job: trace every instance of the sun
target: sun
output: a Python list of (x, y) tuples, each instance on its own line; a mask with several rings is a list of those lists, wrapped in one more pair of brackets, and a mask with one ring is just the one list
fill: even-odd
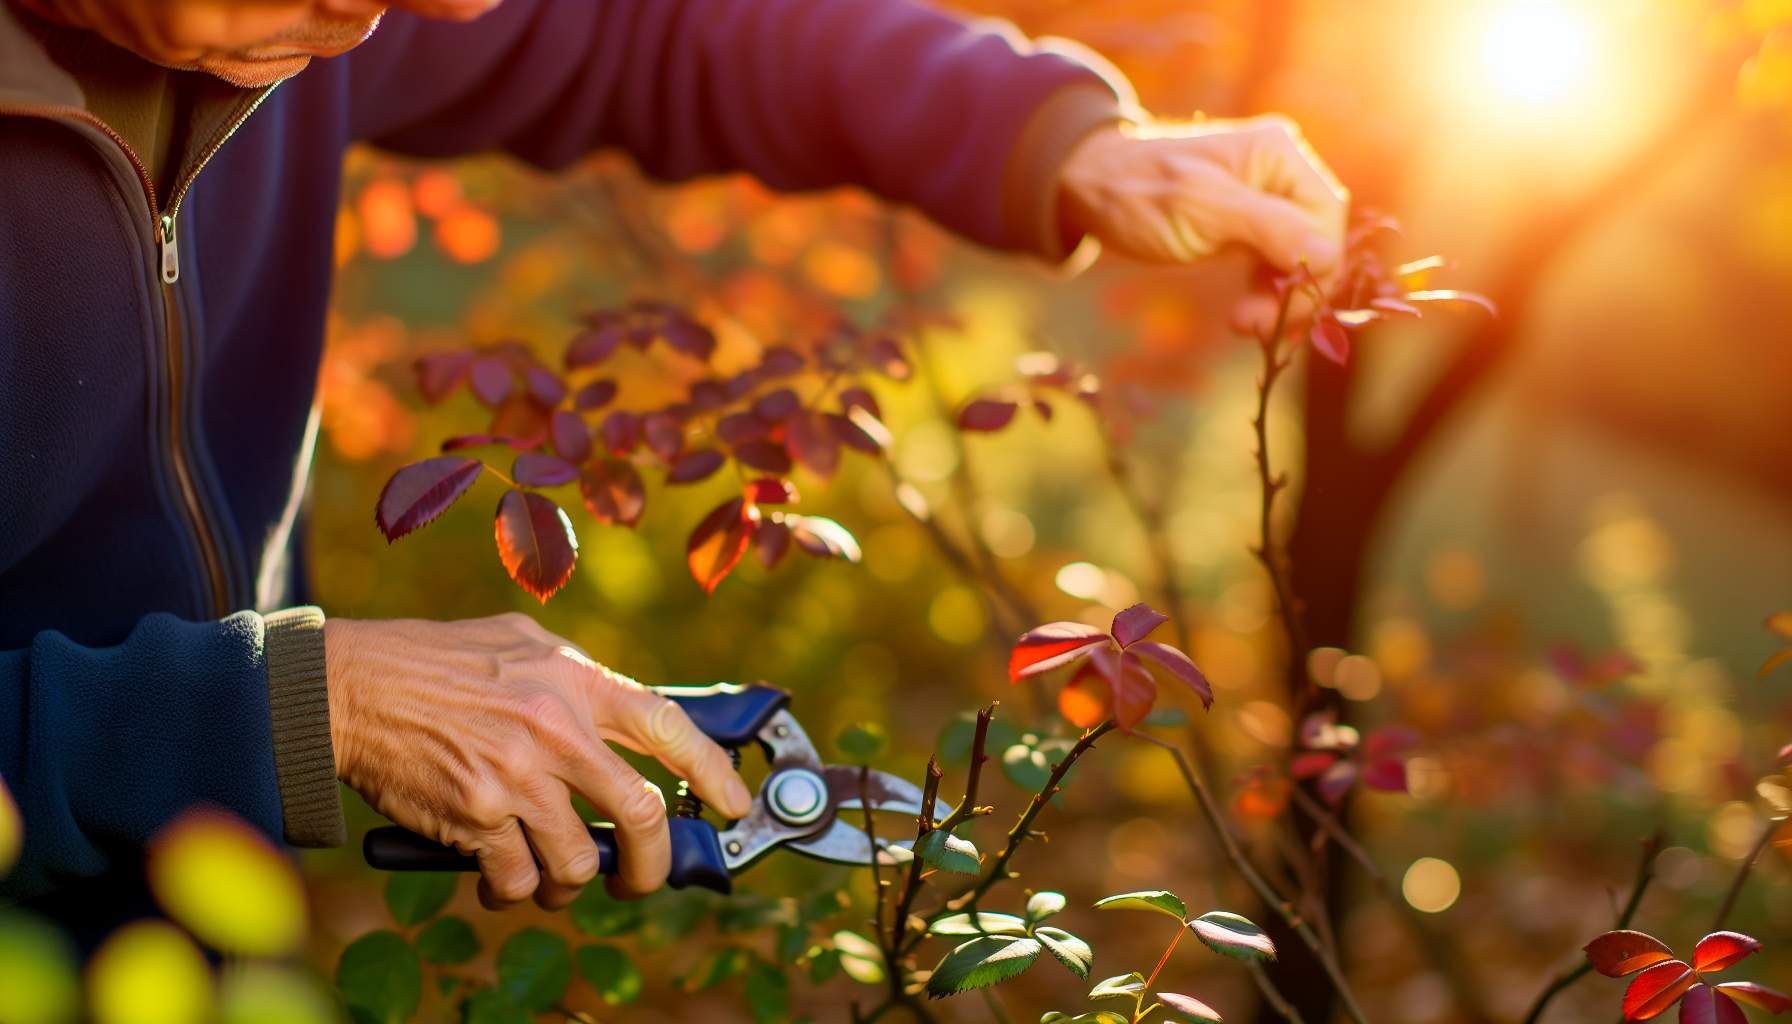
[(1481, 57), (1488, 80), (1509, 99), (1543, 106), (1572, 98), (1588, 81), (1593, 55), (1593, 29), (1584, 10), (1566, 2), (1513, 3), (1494, 12), (1487, 20), (1481, 42)]

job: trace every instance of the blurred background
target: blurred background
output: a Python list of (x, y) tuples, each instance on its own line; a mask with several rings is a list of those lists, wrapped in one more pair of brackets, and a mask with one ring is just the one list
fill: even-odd
[[(1364, 726), (1400, 721), (1421, 733), (1409, 794), (1366, 793), (1352, 800), (1353, 827), (1408, 906), (1464, 954), (1467, 978), (1445, 978), (1392, 907), (1348, 868), (1340, 941), (1373, 1018), (1449, 1022), (1465, 984), (1494, 1020), (1518, 1020), (1550, 976), (1609, 922), (1633, 875), (1639, 842), (1659, 827), (1667, 846), (1636, 924), (1684, 947), (1702, 933), (1763, 820), (1757, 785), (1792, 734), (1792, 671), (1755, 679), (1780, 642), (1760, 624), (1792, 601), (1792, 36), (1786, 0), (1449, 0), (992, 0), (951, 5), (1085, 44), (1119, 65), (1157, 116), (1291, 114), (1357, 197), (1402, 222), (1401, 258), (1446, 255), (1448, 284), (1491, 296), (1499, 317), (1448, 314), (1364, 333), (1351, 368), (1299, 370), (1276, 397), (1273, 451), (1297, 478), (1284, 529), (1322, 653), (1310, 668)], [(309, 554), (317, 601), (333, 616), (467, 617), (523, 609), (619, 670), (652, 683), (764, 680), (789, 689), (820, 746), (849, 723), (875, 723), (891, 738), (879, 766), (915, 777), (953, 717), (994, 698), (1016, 729), (1050, 733), (1057, 715), (1007, 686), (1002, 658), (1015, 630), (907, 516), (875, 461), (852, 459), (830, 485), (798, 475), (807, 510), (833, 516), (863, 543), (862, 565), (796, 560), (770, 573), (747, 563), (707, 598), (683, 567), (685, 535), (727, 485), (653, 491), (640, 529), (601, 527), (571, 506), (582, 554), (570, 585), (543, 608), (510, 582), (494, 554), (484, 489), (421, 533), (388, 548), (370, 514), (384, 478), (483, 415), (465, 394), (431, 409), (416, 396), (409, 364), (432, 349), (518, 337), (553, 362), (583, 313), (641, 297), (679, 302), (716, 327), (726, 351), (805, 341), (842, 316), (863, 324), (903, 311), (945, 315), (914, 335), (921, 372), (878, 388), (900, 474), (927, 495), (951, 535), (983, 548), (1043, 618), (1098, 621), (1173, 584), (1218, 702), (1192, 725), (1223, 767), (1214, 787), (1236, 800), (1253, 765), (1279, 761), (1290, 740), (1272, 595), (1249, 553), (1258, 514), (1250, 433), (1258, 351), (1223, 328), (1226, 299), (1251, 270), (1241, 257), (1169, 274), (1104, 262), (1075, 277), (971, 248), (858, 193), (779, 197), (742, 178), (658, 186), (611, 154), (555, 180), (499, 158), (420, 166), (366, 151), (353, 156), (338, 224), (340, 272), (323, 377), (323, 432), (313, 487)], [(1017, 867), (1070, 895), (1063, 925), (1095, 942), (1098, 977), (1150, 964), (1164, 941), (1132, 919), (1080, 910), (1109, 892), (1166, 886), (1199, 908), (1253, 909), (1224, 871), (1162, 751), (1116, 741), (1098, 751)], [(645, 978), (639, 997), (618, 1011), (576, 984), (567, 1001), (608, 1020), (747, 1019), (730, 984), (693, 994), (680, 982), (717, 943), (715, 922), (680, 918), (681, 896), (649, 905), (647, 931), (622, 943)], [(1002, 433), (958, 435), (950, 416), (966, 398), (1013, 384), (1017, 356), (1042, 349), (1095, 370), (1127, 412), (1106, 430), (1068, 402), (1050, 422), (1024, 416)], [(319, 963), (388, 917), (354, 847), (306, 859)], [(1730, 925), (1769, 941), (1748, 977), (1786, 988), (1792, 971), (1791, 836), (1764, 856)], [(1242, 1019), (1255, 996), (1243, 971), (1196, 948), (1171, 963), (1174, 986)], [(864, 905), (862, 878), (775, 856), (745, 879), (766, 902), (842, 888)], [(1076, 1005), (1083, 986), (1044, 966), (1001, 990), (1015, 1020)], [(866, 991), (841, 978), (791, 990), (796, 1010), (833, 1020)], [(1555, 1020), (1615, 1015), (1619, 983), (1593, 978), (1563, 996)], [(1163, 516), (1167, 546), (1152, 543), (1109, 469), (1115, 433), (1135, 492)], [(566, 921), (530, 910), (500, 920), (477, 910), (466, 884), (454, 904), (482, 931)], [(999, 809), (976, 836), (991, 847), (1025, 797), (1003, 778), (984, 792)], [(941, 1007), (947, 1019), (985, 1019), (986, 1007), (969, 998)], [(378, 821), (355, 801), (351, 832)], [(963, 766), (951, 764), (944, 790), (956, 798)]]

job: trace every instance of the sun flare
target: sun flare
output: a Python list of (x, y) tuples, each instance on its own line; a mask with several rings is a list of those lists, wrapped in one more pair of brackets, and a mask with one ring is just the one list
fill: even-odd
[(1593, 34), (1586, 12), (1571, 4), (1538, 2), (1513, 4), (1500, 9), (1489, 18), (1482, 41), (1482, 60), (1487, 77), (1508, 99), (1537, 104), (1555, 103), (1571, 97), (1589, 80)]

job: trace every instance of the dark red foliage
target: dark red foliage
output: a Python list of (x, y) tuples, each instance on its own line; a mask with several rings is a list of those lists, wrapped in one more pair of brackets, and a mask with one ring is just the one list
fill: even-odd
[(543, 495), (514, 489), (506, 492), (499, 504), (496, 518), (495, 535), (500, 558), (511, 578), (543, 603), (570, 578), (576, 560), (577, 542), (568, 519), (561, 508)]
[(383, 489), (376, 505), (376, 522), (389, 542), (422, 526), (434, 519), (471, 487), (484, 467), (478, 460), (464, 457), (443, 456), (424, 460), (404, 467), (395, 472)]

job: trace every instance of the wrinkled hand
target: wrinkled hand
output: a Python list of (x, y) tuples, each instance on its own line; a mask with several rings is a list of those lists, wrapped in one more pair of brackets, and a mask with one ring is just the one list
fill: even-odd
[[(1279, 271), (1291, 271), (1303, 262), (1326, 289), (1340, 270), (1349, 202), (1348, 193), (1287, 118), (1273, 115), (1241, 120), (1216, 120), (1184, 126), (1114, 126), (1096, 131), (1073, 149), (1063, 168), (1060, 185), (1060, 213), (1067, 232), (1090, 235), (1118, 254), (1149, 263), (1187, 263), (1235, 243), (1251, 247)], [(1260, 291), (1241, 302), (1232, 319), (1238, 328), (1266, 334), (1274, 325), (1275, 296)]]
[(737, 818), (746, 815), (752, 798), (725, 751), (697, 729), (677, 704), (596, 663), (522, 614), (456, 622), (327, 620), (325, 631), (329, 712), (338, 775), (384, 815), (422, 835), (476, 856), (482, 877), (478, 893), (487, 908), (497, 909), (529, 897), (548, 910), (565, 906), (599, 873), (598, 852), (569, 799), (576, 792), (616, 825), (622, 872), (610, 885), (616, 895), (642, 894), (659, 888), (667, 878), (671, 852), (664, 796), (605, 744), (607, 739), (655, 757), (722, 813)]

